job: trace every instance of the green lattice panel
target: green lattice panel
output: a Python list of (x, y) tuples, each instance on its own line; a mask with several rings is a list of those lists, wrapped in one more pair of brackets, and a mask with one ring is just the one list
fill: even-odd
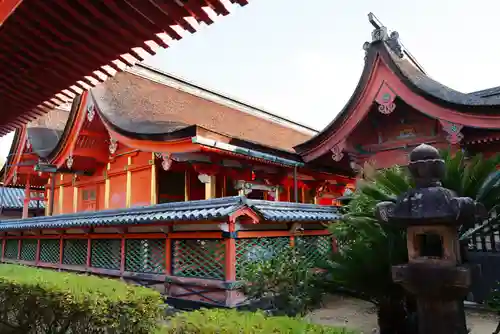
[(86, 265), (88, 244), (87, 240), (81, 239), (68, 239), (64, 240), (63, 251), (63, 264), (68, 265), (73, 265), (82, 266)]
[(20, 259), (26, 261), (35, 261), (36, 257), (38, 241), (34, 239), (23, 239), (21, 245)]
[(301, 252), (308, 262), (313, 266), (320, 261), (324, 261), (328, 260), (331, 254), (332, 248), (332, 240), (331, 236), (302, 236), (296, 238), (296, 246)]
[(224, 275), (225, 249), (223, 240), (213, 239), (190, 239), (186, 240), (175, 240), (173, 254), (173, 274), (178, 276), (204, 278), (211, 279), (224, 279)]
[(15, 260), (18, 258), (18, 240), (12, 239), (8, 239), (3, 242), (7, 243), (5, 245), (4, 254), (4, 258), (8, 259)]
[(96, 240), (92, 240), (91, 253), (91, 266), (97, 268), (109, 269), (114, 270), (119, 270), (121, 261), (121, 240), (117, 239), (98, 239)]
[(59, 263), (60, 257), (60, 240), (58, 239), (41, 239), (40, 242), (40, 262), (49, 263)]
[(156, 273), (154, 274), (164, 273), (165, 269), (165, 239), (129, 239), (126, 242), (125, 269), (127, 271), (143, 273)]
[(250, 263), (268, 259), (278, 252), (286, 248), (290, 247), (290, 237), (275, 237), (273, 238), (264, 238), (242, 239), (236, 239), (236, 275), (238, 279), (241, 279), (244, 270), (247, 266)]

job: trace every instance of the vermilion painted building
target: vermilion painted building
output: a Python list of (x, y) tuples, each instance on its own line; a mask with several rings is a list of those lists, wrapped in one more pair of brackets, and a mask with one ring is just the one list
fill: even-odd
[(386, 28), (375, 23), (376, 28), (372, 33), (372, 41), (365, 43), (365, 65), (359, 82), (347, 104), (321, 133), (295, 147), (308, 166), (333, 166), (344, 169), (346, 173), (361, 166), (368, 161), (378, 168), (384, 168), (397, 164), (406, 166), (408, 159), (407, 155), (417, 144), (428, 143), (440, 148), (462, 149), (471, 154), (481, 152), (486, 156), (499, 152), (500, 146), (500, 88), (496, 87), (471, 93), (461, 93), (446, 86), (431, 78), (411, 55), (402, 48), (397, 32), (388, 33)]
[[(326, 255), (335, 246), (324, 224), (339, 218), (337, 207), (331, 205), (353, 180), (328, 168), (306, 166), (292, 148), (315, 135), (317, 131), (146, 66), (136, 65), (77, 97), (70, 106), (57, 108), (17, 131), (2, 177), (6, 186), (25, 187), (28, 197), (32, 187), (45, 187), (46, 216), (11, 221), (0, 224), (2, 243), (2, 261), (99, 274), (158, 285), (172, 298), (234, 307), (245, 300), (238, 289), (245, 264), (273, 253), (283, 247), (298, 246), (311, 261)], [(322, 207), (311, 203), (331, 204)]]

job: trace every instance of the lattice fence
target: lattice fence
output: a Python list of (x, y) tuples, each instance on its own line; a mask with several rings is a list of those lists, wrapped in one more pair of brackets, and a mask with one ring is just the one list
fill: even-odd
[(18, 242), (20, 241), (13, 239), (6, 239), (5, 241), (4, 239), (5, 245), (4, 254), (4, 258), (8, 259), (15, 260), (18, 258)]
[(295, 244), (297, 248), (311, 265), (312, 267), (319, 262), (328, 260), (330, 258), (332, 250), (332, 236), (301, 236), (294, 239), (296, 240)]
[(120, 270), (121, 258), (121, 240), (117, 239), (98, 239), (92, 240), (91, 249), (91, 266), (97, 268), (116, 270)]
[(64, 240), (63, 249), (63, 264), (68, 265), (75, 265), (82, 266), (86, 265), (87, 256), (88, 242), (86, 239), (68, 239)]
[(157, 274), (165, 272), (165, 239), (130, 239), (126, 241), (125, 270), (127, 271), (143, 273), (152, 273)]
[(24, 261), (35, 261), (36, 259), (37, 250), (38, 242), (36, 239), (23, 239), (21, 245), (20, 259)]
[(224, 279), (225, 257), (225, 251), (224, 240), (214, 239), (189, 239), (185, 240), (175, 240), (173, 244), (173, 274), (178, 276), (204, 278), (211, 279)]
[(290, 247), (290, 237), (271, 237), (267, 238), (238, 239), (236, 239), (236, 275), (237, 279), (241, 279), (244, 271), (248, 264), (254, 262), (268, 259), (283, 249)]
[(40, 242), (40, 262), (49, 263), (55, 263), (53, 264), (59, 263), (60, 257), (60, 240), (58, 239), (41, 239)]

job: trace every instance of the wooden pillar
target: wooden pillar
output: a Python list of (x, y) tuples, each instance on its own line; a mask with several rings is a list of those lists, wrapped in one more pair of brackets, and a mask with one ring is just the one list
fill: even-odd
[(236, 249), (235, 238), (233, 234), (235, 233), (235, 221), (231, 220), (228, 225), (228, 232), (229, 236), (225, 240), (225, 281), (236, 281)]
[(155, 153), (152, 153), (151, 175), (151, 183), (150, 187), (151, 191), (150, 198), (150, 205), (154, 205), (158, 204), (157, 197), (157, 173)]
[(35, 263), (39, 264), (38, 263), (40, 258), (40, 242), (41, 244), (40, 235), (39, 238), (37, 240), (37, 246), (36, 250)]
[[(46, 197), (47, 199), (45, 203), (45, 216), (49, 216), (50, 215), (51, 199), (51, 190), (49, 189), (47, 189), (46, 193)], [(50, 177), (49, 180), (50, 182)]]
[(105, 177), (105, 184), (104, 205), (105, 209), (109, 209), (110, 203), (110, 187), (109, 172), (111, 168), (111, 164), (109, 162), (107, 165)]
[(63, 262), (64, 245), (64, 240), (62, 236), (61, 236), (59, 240), (59, 247), (60, 253), (59, 266), (61, 266)]
[(91, 267), (91, 246), (92, 244), (90, 236), (88, 234), (87, 239), (87, 249), (86, 266), (87, 268)]
[(31, 176), (32, 175), (28, 174), (26, 183), (25, 187), (23, 204), (22, 219), (28, 218), (29, 210), (29, 206), (31, 199), (30, 182)]
[[(235, 220), (230, 219), (228, 226), (228, 234), (225, 238), (225, 282), (235, 282), (237, 278), (236, 275), (236, 253), (235, 224)], [(237, 301), (237, 291), (229, 288), (225, 291), (226, 297), (226, 301), (225, 299), (226, 306), (235, 306)]]
[(185, 201), (189, 201), (190, 199), (190, 180), (191, 182), (190, 171), (188, 170), (185, 171), (184, 193), (184, 197)]
[(280, 193), (280, 186), (276, 186), (275, 195), (275, 201), (280, 201), (280, 197), (279, 199)]
[(73, 211), (75, 214), (78, 210), (79, 194), (78, 187), (74, 186), (73, 187)]
[[(19, 260), (21, 255), (22, 241), (22, 239), (20, 239), (18, 241), (18, 248), (17, 259)], [(21, 238), (21, 236), (19, 237)]]
[(1, 259), (3, 262), (4, 258), (5, 250), (7, 240), (4, 236), (4, 239), (2, 241), (2, 248)]
[(207, 183), (205, 183), (205, 199), (209, 199), (216, 198), (216, 176), (214, 175), (208, 175), (209, 178)]
[(172, 240), (167, 234), (165, 242), (165, 274), (168, 275), (172, 275), (172, 260), (173, 262), (172, 255), (173, 252), (172, 247)]
[(132, 165), (132, 158), (130, 155), (127, 160), (127, 164), (126, 183), (126, 208), (130, 208), (131, 207), (132, 197), (132, 173), (130, 169), (131, 169)]
[(63, 186), (64, 176), (63, 174), (60, 174), (60, 178), (59, 195), (59, 207), (58, 214), (63, 214), (64, 212), (63, 208), (64, 200), (63, 192), (64, 188)]
[(122, 276), (125, 270), (126, 254), (126, 241), (125, 236), (122, 236), (121, 241), (121, 253), (120, 268), (120, 272)]

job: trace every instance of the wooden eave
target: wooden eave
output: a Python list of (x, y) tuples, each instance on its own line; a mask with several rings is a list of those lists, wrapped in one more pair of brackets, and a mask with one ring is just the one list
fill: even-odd
[[(53, 108), (69, 100), (137, 62), (143, 60), (145, 54), (154, 55), (159, 47), (168, 47), (171, 40), (180, 40), (184, 31), (191, 33), (196, 32), (195, 25), (188, 18), (201, 23), (209, 24), (213, 23), (209, 13), (217, 15), (228, 15), (228, 10), (221, 0), (180, 1), (130, 0), (95, 2), (82, 0), (35, 1), (5, 0), (0, 2), (0, 103), (3, 107), (3, 117), (0, 121), (0, 135), (4, 135), (20, 127)], [(228, 0), (239, 5), (246, 5), (248, 0)]]
[[(500, 128), (500, 115), (474, 113), (470, 112), (470, 106), (456, 105), (429, 96), (429, 93), (423, 91), (406, 78), (395, 63), (384, 42), (374, 42), (368, 51), (364, 69), (362, 75), (354, 92), (347, 104), (339, 114), (321, 133), (307, 141), (295, 147), (296, 151), (301, 155), (305, 162), (309, 162), (320, 157), (337, 145), (343, 142), (370, 111), (382, 89), (390, 89), (394, 95), (416, 110), (428, 116), (446, 122), (484, 129)], [(456, 110), (464, 110), (464, 107), (468, 112), (461, 112)]]

